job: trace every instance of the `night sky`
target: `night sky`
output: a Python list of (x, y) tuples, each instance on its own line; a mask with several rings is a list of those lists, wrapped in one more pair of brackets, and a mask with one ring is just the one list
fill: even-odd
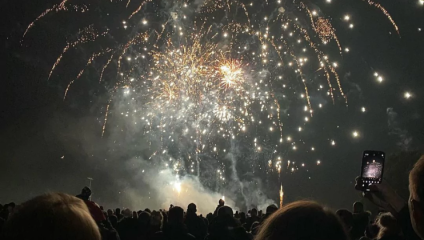
[[(77, 28), (72, 23), (74, 17), (76, 24), (86, 21), (122, 27), (122, 16), (119, 9), (109, 9), (111, 18), (88, 19), (69, 11), (56, 19), (54, 13), (39, 21), (21, 44), (22, 36), (29, 24), (42, 12), (59, 1), (50, 0), (42, 2), (17, 0), (5, 0), (0, 3), (1, 19), (1, 55), (4, 59), (0, 92), (0, 160), (0, 203), (23, 201), (47, 191), (58, 191), (76, 194), (88, 183), (87, 177), (93, 177), (93, 200), (108, 207), (127, 206), (143, 209), (162, 202), (164, 195), (154, 192), (169, 187), (162, 187), (155, 177), (158, 166), (146, 160), (154, 153), (148, 135), (142, 134), (119, 116), (124, 100), (113, 106), (105, 134), (102, 138), (105, 109), (115, 85), (108, 73), (104, 83), (98, 84), (101, 64), (96, 61), (70, 90), (68, 97), (64, 101), (63, 94), (68, 84), (91, 56), (86, 47), (68, 55), (49, 81), (50, 70), (66, 43), (66, 37), (70, 38)], [(300, 125), (305, 127), (305, 133), (294, 138), (301, 139), (298, 152), (292, 152), (289, 146), (282, 150), (284, 158), (307, 163), (308, 169), (292, 172), (284, 167), (280, 177), (273, 171), (264, 170), (268, 160), (265, 151), (252, 157), (244, 140), (239, 140), (236, 171), (246, 194), (259, 194), (278, 203), (278, 192), (281, 182), (284, 187), (286, 202), (302, 199), (312, 199), (334, 208), (349, 208), (353, 202), (361, 199), (361, 194), (353, 189), (355, 177), (360, 173), (362, 151), (371, 149), (385, 151), (388, 155), (403, 151), (422, 150), (424, 139), (423, 115), (424, 37), (424, 6), (416, 1), (381, 1), (399, 27), (400, 37), (382, 12), (360, 0), (332, 0), (331, 5), (321, 0), (307, 2), (309, 7), (322, 10), (318, 13), (331, 20), (343, 49), (350, 48), (340, 57), (334, 41), (328, 55), (337, 59), (337, 71), (348, 100), (346, 105), (342, 97), (336, 95), (335, 102), (316, 93), (310, 95), (314, 102), (322, 99), (323, 108), (315, 111), (307, 125), (300, 124), (304, 102), (300, 99), (290, 100), (290, 110), (295, 104), (301, 110), (284, 119), (284, 131), (295, 133)], [(210, 196), (232, 195), (236, 206), (241, 208), (245, 205), (232, 180), (234, 171), (228, 162), (221, 160), (229, 182), (215, 183), (216, 165), (208, 163), (226, 155), (212, 156), (204, 153), (200, 181)], [(327, 84), (321, 73), (313, 74), (317, 67), (313, 66), (308, 74), (308, 81), (320, 79), (320, 83)], [(303, 84), (294, 79), (290, 83), (298, 94), (302, 93)], [(151, 5), (136, 19), (144, 19), (154, 15)], [(156, 5), (166, 10), (168, 1), (157, 1)], [(348, 14), (354, 26), (351, 30), (344, 18)], [(311, 144), (318, 150), (314, 153), (306, 150)], [(274, 136), (260, 133), (263, 138), (272, 140)], [(122, 42), (124, 38), (115, 37), (112, 42)], [(380, 83), (374, 72), (385, 79)], [(265, 1), (258, 1), (254, 4), (263, 5)], [(351, 136), (355, 130), (359, 137)], [(407, 92), (411, 94), (410, 98), (404, 97)], [(99, 0), (92, 5), (102, 5)], [(331, 146), (331, 140), (335, 140), (335, 146)], [(139, 100), (136, 105), (142, 105), (143, 101)], [(112, 44), (106, 41), (99, 44)], [(75, 4), (85, 3), (79, 0)], [(182, 204), (189, 204), (181, 199)]]

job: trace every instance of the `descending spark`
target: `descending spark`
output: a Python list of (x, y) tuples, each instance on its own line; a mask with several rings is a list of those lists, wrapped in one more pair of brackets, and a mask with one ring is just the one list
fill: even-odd
[(91, 41), (91, 42), (96, 40), (99, 36), (104, 36), (109, 32), (107, 31), (102, 32), (104, 33), (98, 34), (93, 27), (93, 25), (91, 25), (81, 30), (80, 30), (78, 34), (79, 38), (76, 41), (72, 42), (68, 42), (66, 46), (64, 48), (54, 64), (53, 65), (50, 71), (48, 79), (50, 79), (54, 71), (59, 64), (63, 58), (64, 54), (66, 54), (71, 48), (75, 48), (77, 46)]
[(391, 16), (387, 10), (379, 3), (377, 3), (371, 0), (364, 0), (362, 1), (367, 1), (369, 5), (373, 6), (381, 10), (383, 13), (389, 20), (395, 29), (398, 35), (400, 36), (399, 28), (398, 27), (396, 23)]
[(65, 5), (68, 1), (69, 0), (63, 0), (60, 4), (56, 5), (53, 6), (53, 7), (46, 10), (41, 14), (32, 22), (29, 25), (23, 35), (23, 38), (25, 38), (25, 37), (31, 28), (34, 27), (35, 23), (39, 21), (40, 19), (44, 17), (49, 13), (53, 11), (57, 12), (60, 11), (65, 10), (67, 9)]
[(99, 53), (95, 53), (90, 57), (85, 66), (79, 73), (76, 78), (69, 82), (69, 83), (65, 91), (63, 99), (65, 100), (67, 96), (69, 89), (74, 82), (80, 78), (83, 74), (85, 70), (88, 66), (92, 64), (92, 63), (95, 59), (96, 58), (106, 53), (112, 51), (109, 49), (107, 50)]
[(56, 61), (53, 65), (51, 69), (49, 74), (48, 79), (50, 79), (53, 73), (53, 72), (56, 68), (62, 59), (64, 54), (69, 50), (70, 46), (69, 42), (64, 49), (63, 48), (62, 54), (58, 57)]
[(151, 0), (146, 0), (142, 2), (139, 6), (128, 18), (129, 19), (130, 19), (135, 15), (140, 12), (144, 5), (147, 4), (147, 3), (153, 1)]
[(110, 64), (112, 61), (114, 57), (114, 54), (111, 54), (111, 56), (107, 62), (103, 67), (101, 71), (100, 78), (99, 77), (99, 82), (101, 82), (103, 78), (104, 73), (106, 69)]

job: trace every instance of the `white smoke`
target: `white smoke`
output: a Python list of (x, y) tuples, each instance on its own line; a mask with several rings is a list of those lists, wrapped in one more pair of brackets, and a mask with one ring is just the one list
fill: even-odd
[(389, 135), (394, 135), (399, 137), (399, 141), (398, 141), (397, 145), (403, 149), (401, 150), (407, 150), (409, 149), (412, 142), (412, 138), (406, 129), (402, 129), (400, 126), (399, 122), (397, 120), (398, 115), (394, 110), (393, 108), (387, 108), (386, 112), (387, 112), (388, 121)]
[(197, 206), (198, 213), (206, 214), (214, 211), (220, 198), (225, 197), (225, 201), (226, 205), (234, 208), (235, 204), (233, 200), (229, 197), (209, 190), (204, 187), (197, 176), (190, 175), (180, 176), (168, 168), (161, 168), (152, 166), (144, 160), (133, 159), (125, 164), (130, 168), (138, 167), (132, 170), (139, 173), (132, 179), (144, 186), (139, 189), (133, 186), (126, 190), (123, 197), (129, 200), (129, 207), (136, 207), (145, 206), (154, 209), (168, 209), (170, 205), (179, 206), (186, 210), (189, 203), (195, 203)]

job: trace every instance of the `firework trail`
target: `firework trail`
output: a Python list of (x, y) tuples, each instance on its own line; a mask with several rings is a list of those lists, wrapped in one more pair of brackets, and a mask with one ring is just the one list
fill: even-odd
[(377, 8), (382, 11), (385, 16), (386, 16), (393, 26), (399, 36), (400, 36), (399, 28), (398, 27), (396, 23), (393, 19), (389, 13), (382, 5), (371, 0), (362, 0), (367, 2), (370, 6), (373, 6)]

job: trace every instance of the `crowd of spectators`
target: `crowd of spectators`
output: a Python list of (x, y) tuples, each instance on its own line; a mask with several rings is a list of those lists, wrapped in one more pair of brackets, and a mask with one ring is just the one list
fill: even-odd
[[(364, 197), (380, 207), (380, 212), (376, 217), (365, 210), (362, 202), (355, 202), (351, 210), (341, 208), (335, 212), (315, 202), (309, 201), (299, 201), (288, 204), (279, 209), (276, 205), (270, 205), (264, 211), (253, 208), (247, 212), (235, 212), (220, 199), (214, 212), (205, 216), (197, 214), (197, 205), (191, 202), (186, 209), (171, 205), (169, 209), (152, 210), (148, 209), (133, 211), (129, 209), (105, 209), (90, 200), (91, 190), (86, 187), (76, 197), (62, 193), (47, 193), (18, 205), (11, 203), (0, 206), (0, 240), (42, 240), (64, 239), (75, 240), (85, 239), (90, 240), (175, 240), (311, 240), (365, 240), (369, 239), (388, 240), (424, 240), (424, 156), (419, 159), (410, 173), (409, 180), (410, 197), (408, 201), (400, 198), (393, 189), (384, 183), (370, 186), (371, 191), (364, 193)], [(362, 183), (358, 177), (355, 187), (359, 189)]]

